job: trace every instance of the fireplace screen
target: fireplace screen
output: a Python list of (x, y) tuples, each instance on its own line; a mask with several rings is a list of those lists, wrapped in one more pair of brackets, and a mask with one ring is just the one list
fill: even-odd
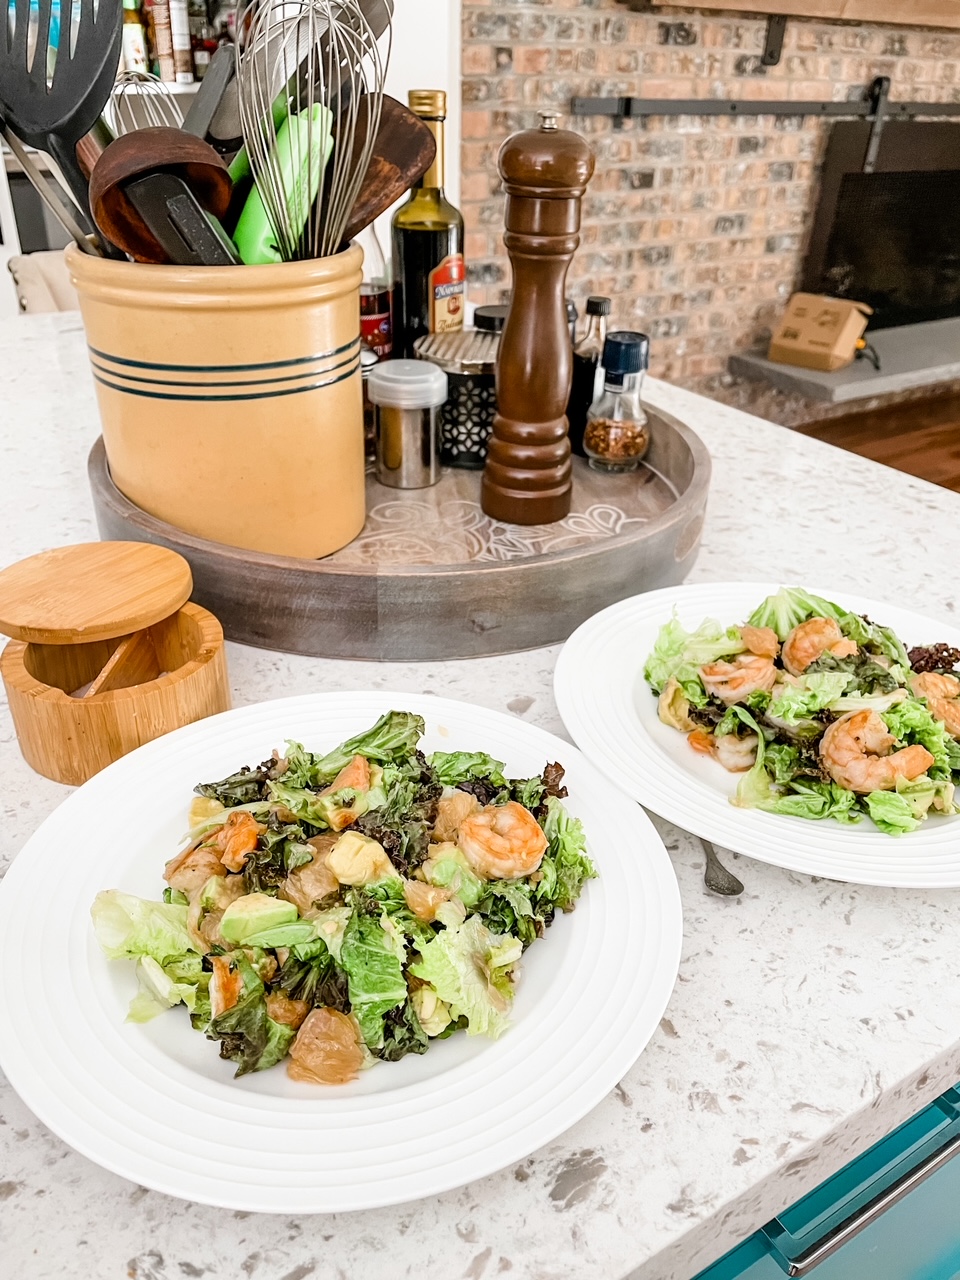
[(819, 292), (864, 302), (875, 308), (870, 327), (875, 329), (960, 315), (960, 169), (842, 174), (834, 220), (825, 251)]

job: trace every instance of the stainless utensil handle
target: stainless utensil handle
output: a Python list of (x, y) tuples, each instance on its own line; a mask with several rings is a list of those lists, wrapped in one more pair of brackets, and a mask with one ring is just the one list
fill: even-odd
[(940, 1169), (960, 1151), (960, 1134), (957, 1134), (918, 1166), (908, 1172), (829, 1233), (826, 1237), (790, 1263), (787, 1274), (792, 1277), (806, 1277), (818, 1266), (880, 1217), (885, 1212)]
[(23, 172), (51, 212), (84, 252), (96, 254), (88, 238), (73, 215), (73, 207), (66, 197), (61, 195), (45, 177), (17, 136), (5, 126), (0, 126), (0, 132), (19, 163)]

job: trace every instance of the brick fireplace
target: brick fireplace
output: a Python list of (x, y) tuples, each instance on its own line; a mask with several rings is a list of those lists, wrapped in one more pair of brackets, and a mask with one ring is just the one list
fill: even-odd
[[(595, 147), (598, 168), (585, 202), (581, 248), (571, 270), (570, 293), (579, 302), (592, 291), (614, 297), (614, 322), (647, 331), (654, 338), (652, 372), (680, 385), (770, 413), (762, 388), (733, 388), (726, 370), (728, 356), (762, 345), (790, 293), (800, 286), (807, 241), (819, 195), (819, 175), (831, 123), (816, 117), (744, 116), (629, 118), (618, 131), (609, 118), (593, 117), (571, 121)], [(471, 297), (477, 301), (501, 301), (509, 287), (509, 267), (501, 243), (502, 209), (494, 161), (501, 141), (509, 132), (536, 124), (536, 109), (551, 105), (567, 113), (572, 98), (632, 95), (648, 98), (715, 98), (843, 101), (858, 97), (876, 76), (889, 76), (892, 100), (960, 102), (960, 31), (789, 19), (779, 65), (762, 65), (766, 18), (660, 6), (648, 12), (631, 12), (615, 0), (463, 0), (463, 123), (461, 200), (466, 223)]]

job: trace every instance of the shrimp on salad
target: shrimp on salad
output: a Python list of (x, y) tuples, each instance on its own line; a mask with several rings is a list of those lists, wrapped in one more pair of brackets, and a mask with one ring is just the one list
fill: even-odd
[(489, 805), (461, 821), (458, 833), (458, 844), (474, 872), (485, 879), (510, 879), (530, 875), (538, 869), (547, 848), (547, 839), (538, 822), (525, 807), (513, 800), (501, 805)]
[(916, 695), (925, 699), (932, 714), (939, 720), (943, 721), (949, 734), (955, 738), (960, 738), (960, 678), (952, 675), (932, 672), (924, 672), (911, 678), (910, 685)]
[(828, 727), (822, 738), (820, 752), (824, 766), (835, 782), (851, 791), (863, 793), (894, 789), (899, 778), (911, 781), (923, 775), (934, 762), (934, 756), (923, 746), (915, 744), (890, 752), (896, 741), (879, 714), (869, 709), (847, 713)]
[(751, 694), (759, 691), (771, 692), (779, 674), (772, 658), (743, 652), (730, 661), (719, 660), (701, 667), (699, 671), (700, 677), (706, 690), (728, 706), (745, 701)]
[(898, 837), (914, 831), (930, 817), (960, 815), (960, 648), (944, 642), (908, 647), (891, 626), (799, 587), (784, 587), (757, 604), (744, 623), (709, 617), (691, 629), (676, 612), (661, 626), (643, 666), (643, 676), (655, 696), (658, 723), (685, 734), (689, 748), (740, 777), (731, 788), (731, 804), (796, 818), (857, 824), (868, 818), (882, 833)]
[(814, 617), (800, 624), (792, 630), (783, 645), (782, 656), (784, 667), (793, 676), (801, 676), (811, 664), (828, 652), (837, 657), (856, 656), (859, 646), (852, 640), (844, 637), (837, 622), (828, 618)]

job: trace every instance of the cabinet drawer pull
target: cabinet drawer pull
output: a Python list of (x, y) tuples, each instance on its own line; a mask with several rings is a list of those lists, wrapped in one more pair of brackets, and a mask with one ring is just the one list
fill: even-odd
[(941, 1168), (960, 1151), (960, 1134), (957, 1134), (919, 1165), (910, 1170), (809, 1249), (788, 1264), (787, 1274), (792, 1277), (803, 1277), (808, 1275), (819, 1265), (876, 1220), (886, 1211)]

